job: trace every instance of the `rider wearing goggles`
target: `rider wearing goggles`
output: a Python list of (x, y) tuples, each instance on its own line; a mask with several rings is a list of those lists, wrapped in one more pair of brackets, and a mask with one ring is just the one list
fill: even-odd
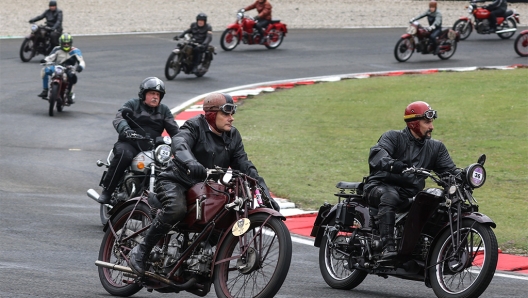
[[(404, 116), (404, 120), (407, 124), (407, 126), (414, 136), (420, 139), (426, 139), (430, 138), (433, 130), (433, 120), (437, 118), (437, 114), (436, 110), (433, 110), (429, 104), (425, 102), (421, 101), (417, 101), (408, 105), (405, 111)], [(419, 120), (427, 120), (425, 122)]]
[(438, 118), (437, 117), (437, 111), (435, 110), (428, 110), (421, 114), (413, 114), (405, 115), (404, 118), (405, 122), (416, 121), (414, 120), (425, 119), (429, 119), (429, 120)]
[[(229, 94), (223, 93), (211, 93), (205, 97), (203, 105), (203, 109), (205, 113), (205, 117), (208, 123), (213, 130), (218, 133), (222, 133), (224, 131), (229, 131), (232, 123), (233, 119), (232, 115), (234, 115), (236, 111), (237, 105), (234, 104), (234, 100)], [(223, 112), (220, 116), (218, 112)]]

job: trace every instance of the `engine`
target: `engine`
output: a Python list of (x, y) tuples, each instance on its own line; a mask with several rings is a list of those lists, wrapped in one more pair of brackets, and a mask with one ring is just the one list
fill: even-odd
[(476, 24), (477, 33), (478, 32), (486, 31), (490, 30), (490, 24), (488, 19), (484, 19)]
[(199, 249), (197, 249), (195, 253), (189, 257), (186, 261), (187, 266), (186, 271), (206, 276), (208, 276), (210, 272), (212, 259), (213, 259), (214, 252), (212, 246), (207, 242), (202, 242)]

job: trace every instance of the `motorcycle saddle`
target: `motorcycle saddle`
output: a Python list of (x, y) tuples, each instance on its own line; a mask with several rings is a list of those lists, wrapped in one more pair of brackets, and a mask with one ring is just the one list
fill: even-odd
[(272, 24), (279, 23), (280, 21), (280, 19), (273, 19), (269, 22)]

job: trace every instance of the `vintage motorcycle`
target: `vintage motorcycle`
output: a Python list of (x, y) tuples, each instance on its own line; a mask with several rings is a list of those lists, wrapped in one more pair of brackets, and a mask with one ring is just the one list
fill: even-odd
[[(135, 156), (132, 162), (126, 170), (111, 196), (111, 204), (100, 204), (100, 219), (102, 224), (105, 225), (116, 208), (123, 204), (130, 199), (141, 195), (145, 190), (154, 191), (154, 185), (158, 174), (166, 168), (171, 157), (171, 147), (172, 139), (168, 136), (164, 136), (153, 139), (135, 133), (127, 138), (137, 141), (142, 141), (148, 144), (146, 148)], [(98, 159), (96, 163), (98, 167), (106, 166), (107, 170), (114, 155), (113, 150), (110, 150), (105, 163)], [(134, 121), (131, 109), (123, 109), (122, 113), (124, 118), (130, 121)], [(88, 189), (87, 195), (97, 202), (99, 195), (94, 189)], [(99, 185), (103, 187), (103, 182), (107, 172), (105, 171), (102, 176)]]
[[(220, 43), (222, 48), (226, 51), (230, 51), (236, 48), (241, 41), (245, 44), (260, 44), (260, 35), (256, 29), (254, 28), (255, 22), (254, 18), (244, 15), (245, 9), (240, 9), (237, 13), (237, 21), (227, 26), (221, 37)], [(272, 19), (264, 32), (265, 38), (263, 45), (270, 49), (275, 49), (279, 47), (288, 31), (286, 25), (278, 20), (274, 20)]]
[(262, 190), (255, 179), (232, 169), (215, 168), (207, 170), (208, 178), (190, 188), (187, 193), (187, 205), (188, 211), (185, 219), (174, 226), (153, 249), (147, 262), (149, 266), (143, 277), (136, 276), (128, 265), (130, 250), (141, 241), (161, 206), (154, 193), (149, 192), (128, 201), (117, 209), (105, 227), (105, 232), (96, 263), (102, 285), (110, 294), (118, 296), (129, 296), (135, 294), (144, 286), (149, 291), (167, 293), (185, 291), (201, 296), (207, 295), (213, 283), (217, 297), (274, 297), (282, 285), (288, 273), (292, 254), (292, 245), (289, 232), (283, 221), (285, 218), (277, 211), (269, 208), (270, 204), (269, 199), (261, 194)]
[(311, 235), (315, 237), (314, 246), (320, 247), (319, 258), (320, 270), (324, 279), (329, 286), (339, 289), (351, 289), (357, 287), (368, 274), (374, 274), (385, 278), (389, 276), (416, 281), (424, 281), (426, 286), (432, 288), (437, 297), (448, 298), (468, 298), (479, 297), (485, 290), (493, 278), (498, 259), (498, 244), (492, 229), (497, 225), (487, 216), (479, 212), (477, 202), (473, 196), (474, 189), (482, 186), (486, 179), (486, 172), (484, 168), (485, 154), (477, 162), (454, 174), (437, 175), (425, 169), (419, 168), (408, 168), (403, 172), (429, 177), (441, 187), (425, 189), (412, 198), (408, 210), (396, 214), (395, 235), (398, 252), (396, 258), (389, 261), (380, 259), (382, 247), (377, 218), (377, 206), (369, 206), (363, 195), (363, 183), (355, 182), (340, 182), (335, 186), (341, 190), (335, 194), (338, 198), (338, 203), (333, 206), (327, 203), (320, 207)]
[[(185, 34), (183, 43), (178, 43), (175, 49), (171, 53), (168, 58), (165, 67), (165, 76), (168, 80), (172, 80), (182, 71), (186, 74), (191, 74), (193, 69), (193, 48), (200, 45), (191, 38), (190, 34)], [(202, 77), (207, 72), (213, 58), (214, 53), (216, 56), (215, 47), (209, 45), (203, 55), (201, 63), (198, 67), (198, 71), (194, 73), (197, 77)]]
[(490, 32), (490, 26), (489, 21), (490, 11), (482, 7), (478, 7), (477, 3), (482, 1), (476, 1), (472, 0), (467, 7), (468, 12), (468, 16), (462, 17), (454, 23), (452, 29), (459, 32), (461, 41), (462, 40), (468, 39), (474, 28), (478, 34), (487, 34), (496, 33), (501, 39), (509, 39), (514, 35), (517, 27), (517, 23), (520, 23), (519, 14), (512, 10), (507, 10), (504, 17), (497, 17), (497, 28), (496, 32)]
[(27, 62), (37, 55), (41, 54), (45, 56), (49, 55), (52, 49), (51, 38), (50, 36), (51, 28), (43, 25), (31, 24), (31, 33), (25, 37), (22, 43), (19, 53), (20, 57), (23, 62)]
[(51, 76), (48, 91), (49, 89), (47, 98), (49, 103), (49, 116), (54, 116), (54, 111), (55, 107), (58, 112), (62, 112), (65, 106), (70, 106), (69, 99), (73, 100), (75, 97), (74, 93), (70, 95), (67, 91), (69, 83), (67, 73), (75, 74), (75, 67), (70, 65), (65, 66), (57, 64), (54, 62), (47, 62), (45, 63), (41, 63), (41, 65), (46, 66), (54, 66), (54, 70)]
[(523, 30), (517, 37), (514, 43), (514, 47), (517, 54), (522, 57), (528, 57), (528, 30)]
[[(423, 54), (434, 54), (435, 50), (430, 43), (429, 38), (430, 32), (416, 21), (412, 21), (407, 29), (406, 34), (403, 34), (397, 43), (394, 49), (394, 55), (397, 61), (404, 62), (410, 58), (415, 51), (420, 52)], [(451, 29), (444, 29), (437, 38), (437, 44), (439, 48), (438, 57), (443, 60), (447, 60), (453, 56), (456, 50), (459, 39), (459, 34)]]

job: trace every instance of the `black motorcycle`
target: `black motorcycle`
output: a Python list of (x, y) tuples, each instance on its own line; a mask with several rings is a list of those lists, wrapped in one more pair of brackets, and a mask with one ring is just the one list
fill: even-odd
[(23, 41), (19, 52), (21, 60), (24, 62), (27, 62), (37, 55), (42, 55), (47, 56), (51, 51), (53, 47), (51, 42), (51, 38), (50, 34), (52, 30), (51, 28), (43, 25), (31, 24), (31, 33), (25, 37)]
[(319, 260), (321, 274), (328, 285), (338, 289), (351, 289), (357, 287), (370, 273), (386, 278), (390, 276), (410, 280), (423, 281), (427, 287), (431, 287), (438, 298), (466, 298), (479, 297), (489, 285), (494, 275), (498, 259), (498, 245), (493, 229), (497, 226), (489, 217), (479, 212), (477, 202), (472, 194), (474, 189), (482, 186), (486, 179), (486, 172), (484, 168), (485, 154), (477, 162), (452, 174), (439, 175), (422, 168), (407, 168), (402, 175), (407, 173), (429, 177), (442, 188), (428, 188), (418, 193), (411, 201), (410, 207), (402, 213), (396, 213), (395, 238), (399, 254), (393, 259), (381, 260), (382, 243), (377, 218), (377, 206), (369, 206), (363, 195), (363, 183), (355, 182), (339, 182), (336, 187), (341, 190), (336, 194), (338, 201), (337, 205), (324, 204), (320, 209), (311, 234), (315, 237), (314, 246), (320, 247)]
[[(172, 80), (182, 71), (186, 74), (191, 74), (193, 69), (193, 49), (201, 45), (195, 42), (190, 36), (189, 34), (186, 34), (182, 43), (178, 43), (175, 49), (171, 53), (168, 58), (165, 67), (165, 75), (168, 80)], [(215, 47), (209, 45), (203, 54), (202, 59), (197, 69), (194, 73), (197, 77), (202, 77), (208, 70), (213, 59), (213, 54), (216, 54)]]

